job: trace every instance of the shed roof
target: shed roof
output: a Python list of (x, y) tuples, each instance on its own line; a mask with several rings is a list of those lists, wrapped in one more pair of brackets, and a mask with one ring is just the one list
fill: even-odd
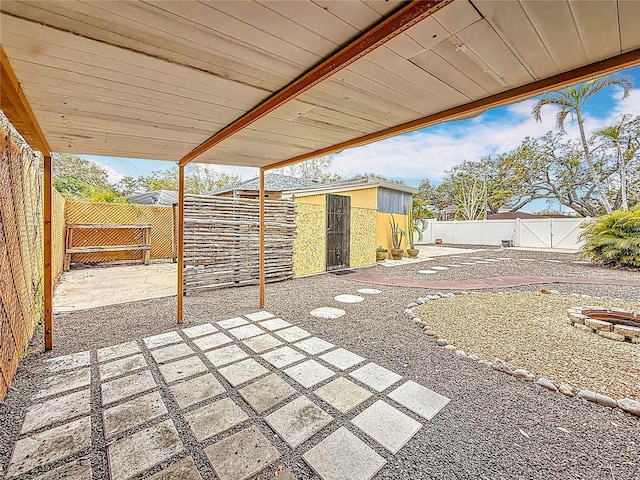
[[(617, 0), (586, 2), (575, 0), (539, 1), (431, 0), (417, 2), (356, 0), (347, 2), (327, 0), (288, 2), (156, 2), (86, 0), (75, 2), (38, 2), (11, 0), (1, 2), (3, 108), (13, 123), (36, 148), (62, 152), (187, 161), (200, 152), (199, 162), (265, 167), (337, 151), (460, 116), (476, 114), (489, 107), (532, 96), (546, 89), (640, 63), (640, 13), (636, 2)], [(20, 105), (29, 103), (32, 113)]]
[[(306, 187), (312, 185), (317, 185), (318, 182), (306, 179), (290, 176), (272, 173), (267, 173), (264, 178), (266, 191), (278, 192)], [(237, 184), (216, 189), (209, 192), (205, 195), (216, 195), (237, 190), (252, 191), (259, 191), (259, 176), (251, 179), (237, 183)]]
[(283, 193), (296, 196), (349, 191), (370, 188), (376, 188), (380, 187), (412, 194), (417, 193), (418, 189), (400, 183), (374, 177), (364, 176), (345, 180), (313, 185), (309, 185), (303, 188), (287, 190)]

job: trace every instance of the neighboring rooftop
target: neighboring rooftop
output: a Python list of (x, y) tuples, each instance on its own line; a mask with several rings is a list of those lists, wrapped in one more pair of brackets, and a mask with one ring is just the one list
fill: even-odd
[[(300, 189), (308, 186), (319, 185), (319, 182), (301, 178), (273, 173), (265, 174), (265, 191), (277, 192)], [(256, 177), (233, 185), (215, 189), (205, 194), (212, 196), (235, 191), (259, 191), (259, 177)]]
[(147, 205), (172, 205), (178, 201), (178, 192), (171, 190), (159, 190), (155, 191), (151, 191), (127, 196), (126, 199), (131, 203)]
[(284, 191), (287, 195), (304, 193), (307, 194), (315, 192), (322, 193), (326, 193), (334, 191), (343, 191), (367, 188), (380, 187), (412, 194), (415, 194), (419, 189), (411, 187), (404, 184), (370, 176), (363, 176), (344, 180), (327, 183), (321, 183), (312, 184), (302, 188), (291, 189)]

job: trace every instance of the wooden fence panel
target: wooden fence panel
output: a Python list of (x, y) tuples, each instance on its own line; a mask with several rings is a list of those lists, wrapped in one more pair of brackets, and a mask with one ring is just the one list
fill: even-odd
[[(172, 208), (168, 206), (158, 206), (127, 204), (84, 202), (66, 202), (66, 223), (71, 224), (100, 224), (151, 225), (151, 259), (157, 259), (172, 258)], [(74, 233), (74, 246), (109, 245), (132, 244), (136, 243), (135, 232), (116, 229), (112, 231), (89, 231)], [(141, 253), (134, 251), (118, 251), (116, 252), (105, 252), (74, 254), (72, 258), (72, 262), (97, 263), (139, 259)]]
[[(259, 200), (187, 195), (185, 199), (184, 212), (184, 281), (185, 293), (206, 289), (255, 284), (259, 282)], [(285, 201), (265, 201), (265, 264), (266, 282), (273, 282), (293, 277), (293, 244), (296, 232), (294, 203)]]

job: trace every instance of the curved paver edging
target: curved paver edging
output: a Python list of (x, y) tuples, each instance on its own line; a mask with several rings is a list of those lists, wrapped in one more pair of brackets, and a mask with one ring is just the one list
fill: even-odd
[[(636, 313), (620, 309), (610, 309), (605, 307), (589, 306), (578, 306), (567, 309), (568, 323), (577, 328), (597, 334), (607, 339), (640, 345), (640, 327), (625, 324), (619, 321), (621, 317), (629, 320), (633, 319), (635, 323), (640, 324), (640, 313)], [(608, 321), (604, 320), (608, 317), (612, 317)]]
[[(472, 295), (472, 292), (456, 291), (450, 293), (437, 292), (437, 294), (420, 297), (404, 308), (404, 316), (410, 319), (426, 335), (435, 339), (437, 345), (453, 352), (458, 358), (471, 360), (524, 381), (532, 382), (541, 387), (553, 392), (559, 392), (569, 397), (580, 398), (599, 405), (614, 408), (619, 408), (636, 416), (640, 416), (640, 401), (628, 398), (616, 400), (608, 396), (587, 390), (577, 390), (568, 384), (562, 383), (558, 386), (549, 380), (543, 377), (536, 378), (534, 374), (524, 369), (513, 369), (505, 362), (497, 357), (493, 360), (481, 359), (473, 354), (467, 354), (464, 350), (458, 349), (443, 338), (439, 338), (434, 329), (423, 320), (416, 316), (413, 309), (427, 302), (462, 295)], [(561, 294), (556, 290), (542, 290), (541, 293), (552, 294)], [(595, 298), (587, 295), (570, 294), (575, 297), (585, 298)], [(572, 314), (578, 314), (569, 309), (569, 317), (571, 322)]]

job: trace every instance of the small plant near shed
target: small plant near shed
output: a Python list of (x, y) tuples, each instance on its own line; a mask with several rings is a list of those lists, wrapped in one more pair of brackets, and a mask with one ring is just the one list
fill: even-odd
[(592, 260), (606, 266), (614, 267), (640, 269), (640, 205), (629, 211), (615, 211), (610, 214), (602, 216), (583, 226), (585, 230), (579, 237), (585, 241), (581, 257)]

